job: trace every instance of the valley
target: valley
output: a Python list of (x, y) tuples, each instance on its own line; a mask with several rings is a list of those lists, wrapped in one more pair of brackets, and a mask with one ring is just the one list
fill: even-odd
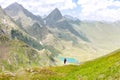
[[(120, 31), (120, 22), (118, 21), (113, 22), (101, 21), (83, 21), (78, 19), (80, 18), (75, 18), (69, 15), (63, 15), (61, 11), (57, 8), (53, 9), (49, 14), (44, 17), (39, 15), (36, 15), (31, 12), (25, 8), (20, 4), (16, 2), (11, 4), (7, 7), (3, 9), (4, 8), (0, 7), (0, 80), (26, 80), (24, 79), (31, 80), (61, 80), (61, 76), (63, 80), (69, 80), (70, 77), (71, 79), (72, 80), (97, 80), (95, 79), (102, 80), (107, 79), (107, 80), (111, 79), (112, 80), (119, 80), (120, 78), (120, 67), (119, 62), (120, 64), (120, 57), (119, 59), (120, 53), (120, 35), (119, 37)], [(67, 64), (64, 64), (64, 58), (68, 59), (67, 60)]]

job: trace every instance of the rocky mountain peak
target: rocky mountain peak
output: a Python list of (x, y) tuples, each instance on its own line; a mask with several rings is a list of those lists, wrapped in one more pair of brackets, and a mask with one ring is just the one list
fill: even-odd
[[(39, 16), (37, 16), (32, 13), (26, 9), (20, 4), (15, 2), (16, 3), (14, 3), (10, 5), (4, 9), (5, 11), (10, 17), (15, 18), (17, 16), (19, 18), (23, 18), (23, 17), (20, 17), (23, 16), (23, 14), (25, 19), (25, 15), (26, 17), (26, 18), (30, 17), (32, 20), (36, 21), (42, 25), (44, 25), (43, 19)], [(18, 15), (22, 15), (20, 16)]]
[(14, 3), (13, 3), (4, 9), (6, 13), (10, 16), (16, 16), (19, 12), (24, 10), (23, 6), (16, 2)]
[(51, 18), (55, 20), (58, 20), (62, 18), (62, 15), (58, 8), (55, 8), (48, 16), (48, 18)]
[(51, 13), (52, 15), (52, 13), (61, 15), (62, 17), (62, 15), (59, 9), (57, 8), (55, 8)]
[(15, 11), (22, 10), (23, 9), (22, 5), (18, 4), (20, 3), (14, 2), (16, 3), (13, 3), (6, 8), (4, 9), (7, 10), (17, 10)]
[(62, 14), (61, 13), (58, 8), (56, 8), (45, 18), (47, 25), (50, 25), (63, 18)]

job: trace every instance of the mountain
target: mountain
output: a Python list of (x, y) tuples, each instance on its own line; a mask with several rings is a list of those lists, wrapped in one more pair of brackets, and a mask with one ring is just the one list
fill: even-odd
[(33, 36), (38, 39), (40, 40), (41, 39), (45, 37), (45, 35), (47, 35), (49, 31), (47, 29), (44, 24), (44, 23), (43, 19), (39, 16), (37, 16), (33, 14), (26, 9), (21, 5), (15, 2), (16, 3), (11, 4), (11, 5), (4, 9), (7, 14), (15, 20), (18, 25), (19, 25), (21, 29), (28, 33), (32, 36)]
[[(28, 34), (21, 29), (13, 19), (6, 14), (4, 10), (0, 7), (0, 64), (1, 62), (0, 67), (0, 72), (8, 70), (9, 71), (14, 71), (19, 69), (23, 67), (26, 68), (24, 67), (33, 66), (41, 66), (56, 65), (55, 62), (54, 58), (52, 57), (54, 56), (52, 52), (53, 48), (48, 47), (50, 48), (49, 49), (44, 47), (44, 46)], [(55, 52), (55, 48), (54, 50), (53, 52)], [(44, 59), (43, 57), (44, 55)]]
[[(46, 48), (53, 52), (54, 54), (56, 50), (52, 51), (54, 49), (56, 49), (52, 47), (55, 41), (58, 45), (59, 43), (52, 33), (51, 32), (46, 26), (44, 23), (44, 20), (39, 16), (37, 16), (33, 14), (26, 9), (21, 5), (17, 3), (14, 3), (12, 4), (6, 8), (4, 9), (7, 14), (11, 17), (12, 17), (13, 20), (18, 24), (22, 31), (26, 33), (31, 36), (34, 40), (35, 38), (35, 43), (32, 44), (34, 47), (35, 48), (39, 50), (40, 50), (40, 48), (42, 47), (38, 46), (42, 44), (44, 47), (45, 48)], [(14, 16), (14, 12), (17, 12), (15, 15)], [(27, 40), (26, 43), (28, 43)], [(17, 8), (17, 11), (16, 10)]]
[(64, 15), (64, 17), (69, 23), (74, 24), (79, 24), (80, 22), (80, 20), (78, 18), (70, 16), (71, 15)]
[[(32, 18), (32, 19), (40, 22), (42, 26), (43, 24), (44, 26), (42, 18), (39, 16), (37, 16), (33, 14), (26, 9), (21, 5), (15, 2), (16, 3), (14, 3), (10, 5), (6, 8), (4, 9), (7, 13), (8, 15), (14, 17), (18, 16), (19, 18), (18, 14), (19, 16), (19, 12), (23, 13), (28, 17)], [(15, 12), (14, 13), (14, 11), (15, 11)]]
[[(110, 52), (120, 48), (120, 36), (117, 34), (120, 34), (120, 23), (118, 22), (104, 22), (90, 21), (92, 22), (86, 21), (79, 21), (78, 19), (74, 20), (73, 17), (69, 16), (60, 16), (62, 15), (58, 9), (55, 9), (45, 18), (47, 26), (55, 35), (58, 39), (63, 40), (65, 40), (63, 44), (65, 44), (64, 47), (65, 50), (61, 50), (59, 51), (63, 51), (64, 54), (61, 56), (65, 55), (63, 56), (73, 57), (79, 60), (79, 61), (83, 61), (82, 60), (82, 57), (76, 58), (79, 56), (86, 55), (83, 58), (85, 59), (87, 58), (88, 60), (88, 55), (93, 57), (97, 56), (101, 56), (107, 54), (105, 53), (110, 53)], [(70, 43), (67, 42), (71, 41), (72, 45), (72, 47), (70, 47)], [(58, 19), (56, 16), (59, 16)], [(50, 23), (48, 22), (51, 21)], [(78, 59), (80, 58), (81, 60)], [(55, 16), (53, 16), (54, 14)], [(55, 22), (54, 20), (55, 18)], [(69, 45), (69, 49), (68, 47)]]
[(70, 20), (75, 21), (80, 20), (78, 18), (70, 16), (71, 15), (64, 15), (65, 18)]
[[(32, 13), (30, 14), (34, 16), (32, 17), (28, 17), (29, 15), (25, 13), (31, 13), (23, 7), (20, 4), (16, 3), (11, 4), (11, 5), (4, 9), (7, 14), (11, 17), (18, 26), (19, 30), (17, 29), (11, 30), (12, 38), (15, 39), (17, 38), (18, 39), (25, 42), (27, 44), (35, 49), (40, 50), (38, 51), (43, 52), (47, 54), (41, 54), (42, 58), (43, 62), (45, 59), (45, 61), (50, 60), (50, 64), (49, 62), (45, 65), (60, 65), (61, 63), (60, 59), (59, 61), (59, 56), (66, 57), (72, 57), (73, 55), (75, 59), (83, 61), (88, 60), (94, 58), (95, 58), (94, 54), (90, 54), (87, 52), (92, 51), (92, 53), (95, 49), (99, 51), (99, 48), (96, 49), (94, 46), (91, 46), (91, 48), (87, 49), (87, 46), (90, 46), (89, 41), (85, 34), (81, 31), (79, 35), (78, 33), (71, 25), (67, 20), (65, 20), (61, 13), (58, 9), (53, 10), (45, 19), (48, 19), (48, 21), (46, 21), (46, 24), (42, 25), (39, 20), (32, 18), (35, 17), (35, 18), (39, 16), (33, 15)], [(56, 18), (57, 22), (56, 23), (54, 20), (52, 24), (54, 27), (48, 24), (50, 18), (50, 21), (52, 21), (51, 19), (55, 18), (58, 14), (59, 17)], [(76, 55), (80, 55), (77, 57), (75, 57)], [(81, 57), (83, 56), (87, 57), (85, 58)], [(88, 59), (88, 56), (92, 56), (90, 57)], [(16, 14), (13, 13), (16, 11), (16, 13)], [(18, 11), (17, 12), (16, 9), (17, 8)], [(55, 14), (56, 16), (53, 15)], [(77, 54), (72, 54), (75, 53)], [(66, 55), (69, 54), (71, 55)], [(54, 25), (54, 21), (55, 23)], [(82, 49), (81, 47), (82, 45)], [(85, 52), (84, 50), (85, 48)], [(44, 21), (45, 23), (45, 20)], [(87, 54), (84, 54), (85, 53)], [(48, 54), (50, 55), (47, 55)], [(52, 61), (54, 62), (51, 62)]]
[[(30, 60), (30, 58), (34, 58), (32, 55), (31, 57), (32, 54), (39, 55), (35, 50), (23, 42), (19, 40), (12, 39), (12, 36), (14, 35), (11, 34), (12, 30), (17, 30), (22, 31), (19, 28), (12, 19), (8, 16), (6, 14), (3, 10), (4, 9), (0, 8), (0, 64), (1, 62), (0, 67), (0, 72), (6, 70), (15, 70), (20, 68), (18, 67), (22, 67), (19, 65), (22, 65), (26, 63), (27, 63), (29, 64), (25, 64), (28, 65), (30, 64), (28, 63), (29, 61), (33, 64), (38, 59), (39, 60), (40, 60), (38, 55), (38, 57), (35, 57), (36, 59), (32, 60)], [(22, 57), (23, 56), (25, 57)]]
[[(52, 33), (46, 26), (44, 23), (44, 20), (39, 16), (37, 16), (33, 14), (26, 9), (21, 5), (17, 3), (14, 3), (12, 4), (6, 8), (4, 9), (7, 14), (17, 23), (23, 32), (24, 32), (36, 41), (30, 45), (33, 45), (31, 46), (38, 50), (40, 50), (44, 49), (49, 51), (53, 54), (51, 54), (52, 56), (56, 55), (56, 51), (58, 55), (61, 52), (59, 51), (54, 47), (52, 47), (57, 44), (58, 45), (61, 47), (61, 46), (58, 40), (57, 39)], [(22, 35), (17, 33), (18, 31), (17, 32), (13, 31), (15, 34), (20, 35)], [(23, 40), (23, 37), (19, 38), (22, 40)], [(27, 39), (25, 43), (28, 43), (28, 41)], [(17, 12), (15, 15), (14, 16), (14, 12)], [(54, 43), (56, 42), (56, 44)], [(16, 10), (17, 8), (17, 11)]]
[(19, 27), (19, 26), (12, 18), (7, 15), (5, 11), (1, 8), (0, 7), (0, 11), (1, 15), (0, 13), (0, 19), (1, 31), (3, 31), (7, 36), (8, 34), (9, 38), (16, 38), (23, 41), (29, 45), (35, 48), (40, 49), (42, 48), (41, 44), (39, 42), (35, 42), (37, 41), (33, 38)]
[(60, 11), (59, 12), (58, 8), (56, 8), (45, 18), (46, 22), (46, 25), (53, 26), (56, 22), (57, 21), (61, 19), (62, 19), (62, 15)]
[[(87, 33), (85, 33), (81, 30), (77, 31), (74, 25), (80, 25), (80, 21), (76, 23), (76, 20), (75, 23), (71, 23), (71, 20), (69, 20), (63, 16), (62, 15), (58, 8), (54, 9), (45, 19), (44, 17), (45, 24), (46, 22), (46, 26), (52, 33), (52, 35), (53, 33), (56, 39), (57, 37), (57, 40), (59, 44), (59, 45), (57, 43), (54, 47), (58, 49), (56, 50), (58, 50), (63, 54), (60, 54), (59, 53), (58, 58), (65, 58), (65, 57), (77, 59), (79, 61), (84, 61), (95, 58), (99, 56), (103, 55), (105, 54), (99, 54), (102, 52), (106, 53), (107, 50), (99, 47), (100, 46), (96, 46), (96, 45), (91, 43), (91, 39), (85, 34)], [(57, 47), (60, 45), (62, 46), (61, 47)], [(57, 61), (60, 62), (61, 62), (61, 60)]]
[(6, 14), (4, 10), (0, 7), (0, 29), (1, 33), (3, 33), (8, 36), (9, 36), (10, 39), (11, 37), (11, 30), (16, 30), (14, 29), (19, 30), (20, 30), (19, 26), (17, 25), (13, 19)]
[[(49, 27), (57, 28), (61, 30), (61, 31), (64, 30), (62, 31), (66, 30), (67, 30), (74, 35), (80, 38), (85, 41), (90, 41), (86, 36), (77, 32), (69, 23), (62, 15), (60, 11), (56, 8), (45, 18), (46, 25)], [(63, 32), (60, 33), (62, 34)]]
[(109, 51), (113, 51), (120, 48), (120, 36), (117, 34), (120, 34), (120, 23), (118, 22), (110, 22), (112, 23), (108, 22), (102, 22), (92, 21), (94, 22), (81, 21), (80, 24), (73, 24), (75, 30), (76, 29), (79, 33), (79, 31), (83, 31), (83, 33), (85, 33), (91, 41), (92, 43), (93, 44), (94, 44), (100, 47)]
[[(49, 57), (52, 57), (53, 61), (54, 59), (58, 65), (60, 65), (62, 61), (61, 58), (66, 58), (64, 57), (76, 59), (81, 62), (95, 58), (106, 54), (114, 50), (119, 48), (119, 36), (116, 34), (119, 34), (119, 22), (117, 23), (110, 23), (102, 22), (104, 23), (98, 22), (89, 22), (81, 21), (77, 19), (70, 16), (63, 16), (58, 8), (56, 8), (47, 16), (43, 19), (38, 16), (35, 15), (30, 12), (21, 5), (17, 3), (14, 3), (4, 9), (7, 14), (11, 17), (18, 26), (19, 30), (22, 30), (20, 31), (16, 30), (12, 30), (12, 38), (16, 38), (23, 41), (34, 48), (40, 51), (50, 52), (51, 53)], [(112, 32), (114, 26), (116, 31)], [(16, 11), (16, 14), (13, 13)], [(113, 36), (110, 35), (114, 34), (113, 35)], [(111, 43), (110, 41), (112, 41), (112, 43)], [(111, 44), (114, 43), (116, 44)], [(16, 10), (17, 8), (17, 12)]]

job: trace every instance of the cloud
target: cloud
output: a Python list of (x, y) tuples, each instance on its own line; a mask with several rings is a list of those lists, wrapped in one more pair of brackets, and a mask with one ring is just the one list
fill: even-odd
[(101, 21), (102, 20), (109, 21), (113, 21), (120, 20), (120, 14), (119, 16), (120, 12), (120, 1), (116, 0), (79, 0), (78, 3), (81, 7), (81, 12), (79, 16), (80, 17), (84, 20), (96, 20)]
[(63, 14), (67, 14), (77, 17), (82, 20), (93, 20), (102, 21), (100, 20), (109, 21), (113, 21), (120, 20), (120, 0), (0, 0), (0, 5), (4, 8), (13, 3), (13, 2), (17, 2), (21, 4), (22, 5), (31, 12), (35, 14), (43, 16), (44, 15), (48, 15), (53, 9), (57, 8), (61, 9), (60, 10)]
[(76, 7), (77, 6), (76, 3), (71, 0), (0, 0), (0, 6), (1, 4), (3, 8), (7, 7), (8, 5), (14, 2), (17, 2), (23, 5), (23, 7), (24, 7), (30, 11), (36, 14), (41, 15), (47, 14), (51, 11), (56, 8), (58, 8), (62, 11), (63, 10), (72, 9)]
[(2, 6), (4, 8), (16, 1), (17, 0), (0, 0), (0, 6)]

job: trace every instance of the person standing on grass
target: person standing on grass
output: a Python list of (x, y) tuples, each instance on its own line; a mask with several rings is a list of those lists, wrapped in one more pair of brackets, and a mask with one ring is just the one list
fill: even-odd
[(68, 59), (64, 58), (64, 64), (66, 64), (67, 60)]

